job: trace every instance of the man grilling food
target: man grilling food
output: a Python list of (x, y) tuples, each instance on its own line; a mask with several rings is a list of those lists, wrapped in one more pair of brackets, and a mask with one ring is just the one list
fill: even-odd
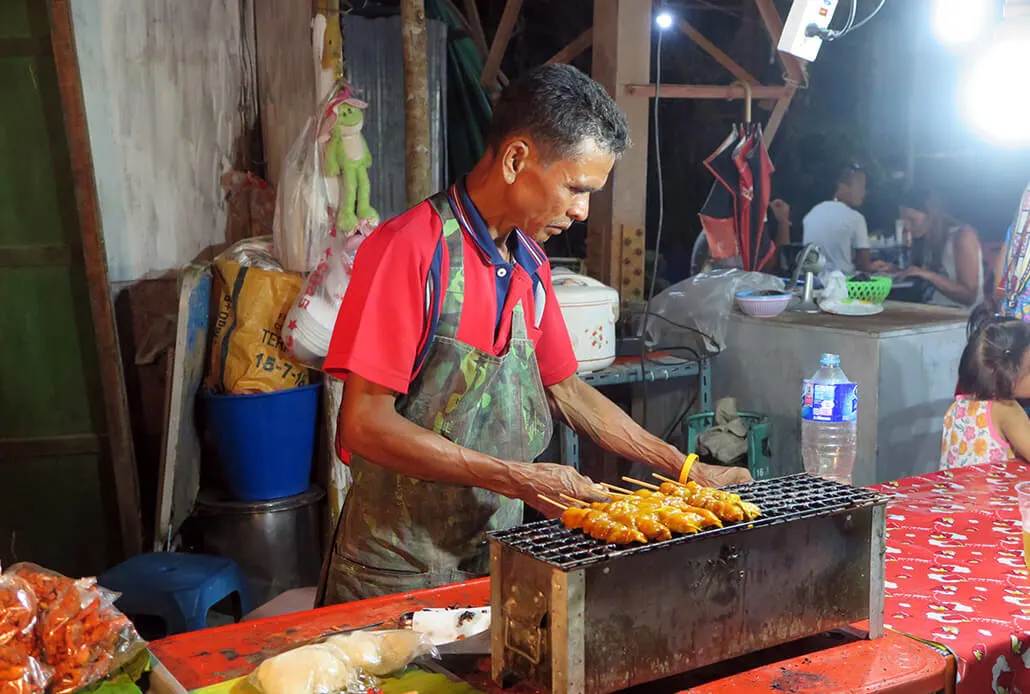
[[(551, 283), (551, 270), (541, 244), (588, 216), (590, 195), (602, 190), (617, 159), (629, 145), (626, 117), (600, 85), (570, 65), (546, 65), (509, 84), (497, 101), (485, 155), (463, 180), (382, 225), (361, 244), (324, 370), (347, 379), (338, 425), (338, 449), (350, 455), (353, 478), (323, 577), (319, 601), (328, 604), (437, 586), (484, 575), (488, 572), (487, 532), (519, 525), (525, 503), (554, 515), (539, 495), (594, 501), (608, 496), (600, 487), (568, 466), (534, 461), (549, 444), (554, 415), (607, 450), (678, 478), (686, 458), (680, 450), (645, 431), (617, 406), (576, 376), (577, 362)], [(704, 485), (721, 486), (749, 480), (746, 470), (693, 464), (688, 478)]]

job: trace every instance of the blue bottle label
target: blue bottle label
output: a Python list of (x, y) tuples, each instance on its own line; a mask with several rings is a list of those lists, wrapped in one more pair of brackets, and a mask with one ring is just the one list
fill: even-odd
[(817, 384), (810, 380), (805, 380), (803, 385), (802, 408), (802, 419), (810, 421), (838, 423), (843, 422), (853, 422), (857, 420), (858, 399), (857, 384), (853, 383), (825, 384)]

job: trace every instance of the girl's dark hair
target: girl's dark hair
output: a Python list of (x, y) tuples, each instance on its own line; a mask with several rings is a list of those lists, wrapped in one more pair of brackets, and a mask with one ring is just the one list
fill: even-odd
[(961, 357), (959, 368), (959, 392), (979, 400), (1013, 400), (1015, 387), (1023, 373), (1024, 356), (1030, 347), (1030, 325), (1020, 320), (991, 314), (983, 310), (974, 324), (973, 316), (970, 322), (970, 337)]
[(899, 202), (899, 207), (912, 209), (926, 214), (929, 219), (929, 228), (923, 243), (922, 260), (921, 265), (930, 270), (940, 273), (943, 269), (943, 257), (945, 248), (949, 240), (950, 229), (963, 224), (947, 214), (942, 200), (934, 191), (924, 188), (912, 188), (904, 191)]

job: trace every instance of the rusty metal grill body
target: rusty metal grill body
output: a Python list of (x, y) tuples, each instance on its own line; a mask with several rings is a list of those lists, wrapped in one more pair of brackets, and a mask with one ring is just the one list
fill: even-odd
[(869, 618), (871, 638), (882, 635), (886, 496), (803, 474), (728, 488), (762, 507), (762, 518), (653, 544), (624, 547), (606, 545), (550, 520), (495, 533), (490, 539), (493, 628), (492, 657), (494, 680), (527, 679), (550, 689), (553, 694), (605, 694)]

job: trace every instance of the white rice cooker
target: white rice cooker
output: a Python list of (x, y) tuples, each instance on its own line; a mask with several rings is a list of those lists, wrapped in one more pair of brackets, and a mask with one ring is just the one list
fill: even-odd
[(592, 278), (575, 273), (565, 268), (555, 267), (552, 272), (552, 283), (568, 329), (575, 355), (579, 364), (578, 372), (583, 373), (602, 369), (611, 365), (615, 359), (616, 345), (615, 324), (619, 316), (620, 299), (617, 291)]

